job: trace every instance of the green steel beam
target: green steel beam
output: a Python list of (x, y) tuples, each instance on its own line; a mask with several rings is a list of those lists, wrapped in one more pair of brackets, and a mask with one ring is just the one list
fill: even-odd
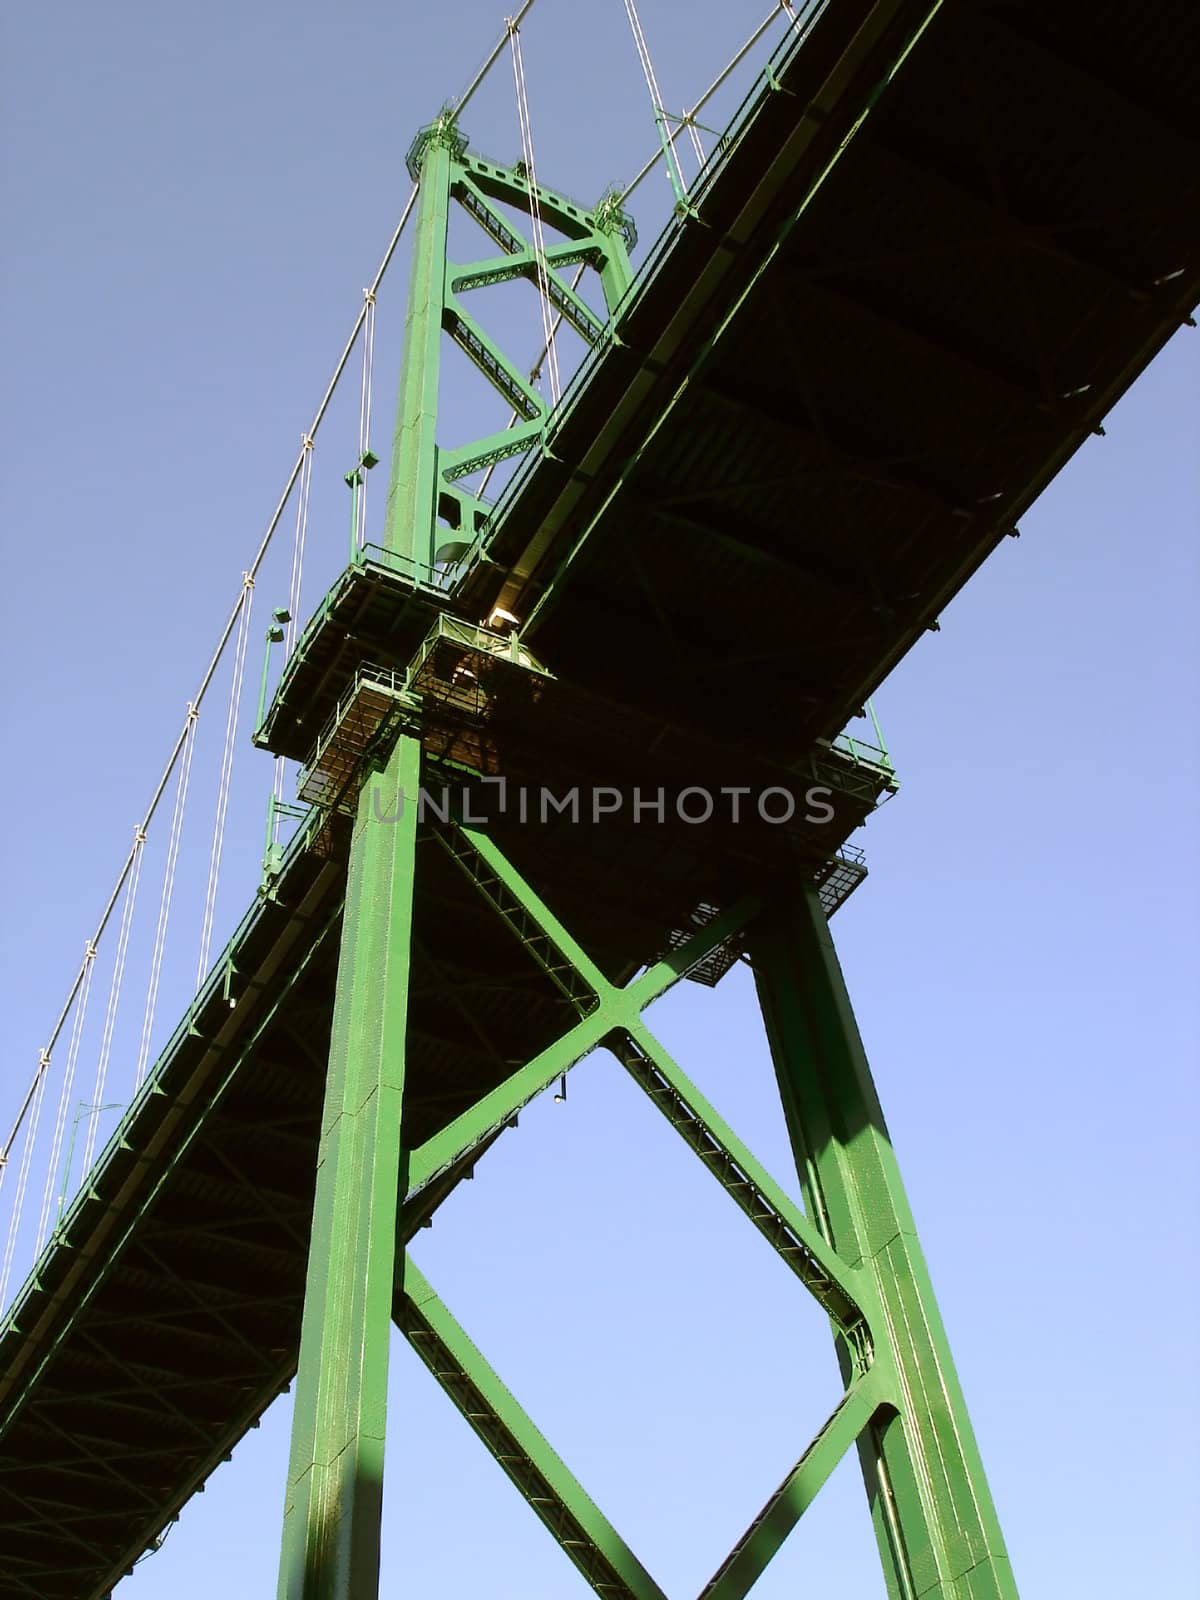
[(405, 1260), (403, 1293), (397, 1304), (396, 1322), (437, 1381), (594, 1591), (607, 1600), (665, 1600), (664, 1594), (546, 1440), (442, 1302), (409, 1256)]
[(649, 1005), (728, 938), (742, 931), (758, 908), (757, 899), (744, 896), (623, 988), (613, 985), (497, 845), (483, 831), (459, 824), (435, 831), (439, 841), (554, 984), (581, 1014), (607, 993), (626, 995), (637, 1012)]
[(501, 349), (448, 289), (444, 297), (445, 313), (443, 323), (452, 340), (476, 366), (482, 375), (512, 407), (521, 420), (544, 423), (547, 407), (530, 380), (521, 372), (513, 367)]
[(872, 1360), (872, 1337), (860, 1306), (867, 1285), (860, 1282), (860, 1271), (842, 1261), (805, 1215), (796, 1207), (640, 1021), (609, 1042), (611, 1050), (655, 1105), (830, 1316), (852, 1351), (854, 1368), (864, 1372)]
[[(582, 338), (593, 344), (604, 330), (591, 309), (559, 275), (556, 269), (562, 266), (600, 259), (605, 252), (594, 231), (586, 242), (574, 240), (566, 247), (548, 247), (543, 257), (551, 306), (573, 325)], [(456, 187), (456, 193), (491, 238), (502, 245), (510, 264), (524, 263), (523, 275), (537, 283), (536, 254), (526, 240), (512, 232), (469, 179), (463, 179)], [(470, 283), (478, 271), (486, 273), (497, 264), (497, 258), (454, 270), (454, 287)], [(512, 189), (509, 200), (528, 203), (523, 184)], [(543, 212), (544, 223), (557, 220)]]
[[(815, 890), (805, 885), (802, 903), (811, 938), (805, 947), (790, 922), (780, 930), (777, 912), (752, 921), (756, 906), (749, 901), (699, 933), (688, 946), (620, 988), (609, 982), (488, 835), (461, 825), (438, 830), (438, 840), (580, 1016), (569, 1031), (412, 1155), (410, 1196), (488, 1141), (526, 1104), (598, 1043), (608, 1047), (825, 1309), (836, 1331), (848, 1393), (703, 1592), (706, 1600), (742, 1600), (845, 1452), (855, 1440), (866, 1467), (890, 1590), (897, 1600), (936, 1595), (951, 1600), (1013, 1600), (1015, 1591), (907, 1210)], [(763, 1008), (800, 1166), (808, 1215), (795, 1206), (646, 1028), (640, 1012), (696, 960), (748, 923)], [(831, 1059), (839, 1072), (839, 1104), (853, 1108), (848, 1125), (864, 1133), (831, 1132), (831, 1112), (816, 1110)], [(796, 1033), (797, 1018), (823, 1017), (815, 1032)], [(819, 995), (816, 1011), (800, 997)]]
[[(320, 1145), (302, 1329), (278, 1593), (281, 1600), (354, 1600), (377, 1594), (389, 1338), (394, 1290), (398, 1184), (402, 1181), (401, 1116), (405, 1069), (411, 930), (421, 752), (419, 738), (401, 733), (382, 771), (373, 772), (360, 792), (352, 842)], [(409, 800), (385, 826), (375, 822), (399, 793)]]
[[(746, 898), (624, 986), (611, 981), (484, 830), (456, 821), (429, 829), (576, 1016), (571, 1027), (416, 1150), (404, 1152), (401, 1131), (417, 805), (404, 806), (402, 826), (369, 826), (377, 787), (417, 794), (420, 741), (406, 732), (361, 794), (351, 858), (310, 1252), (279, 1600), (366, 1600), (377, 1593), (389, 1323), (392, 1313), (426, 1364), (595, 1590), (602, 1595), (663, 1600), (657, 1588), (404, 1254), (405, 1224), (426, 1214), (527, 1103), (598, 1046), (607, 1046), (824, 1309), (834, 1328), (847, 1394), (705, 1588), (702, 1600), (743, 1600), (848, 1448), (857, 1443), (892, 1600), (1016, 1600), (1012, 1579), (918, 1244), (815, 889), (803, 886), (794, 905), (766, 912)], [(542, 218), (564, 235), (541, 263), (499, 205), (531, 212), (534, 193), (523, 168), (503, 169), (473, 156), (448, 113), (415, 141), (409, 167), (421, 186), (383, 545), (420, 571), (464, 561), (485, 530), (491, 508), (468, 485), (477, 473), (545, 443), (550, 408), (458, 297), (521, 277), (546, 286), (552, 309), (589, 344), (608, 331), (561, 272), (578, 264), (600, 273), (610, 325), (628, 285), (631, 226), (611, 197), (590, 213), (538, 187)], [(731, 936), (747, 932), (806, 1209), (794, 1205), (645, 1027), (643, 1009)], [(454, 341), (513, 411), (509, 427), (450, 450), (436, 439), (442, 338)], [(461, 206), (489, 239), (493, 252), (465, 265), (446, 259), (450, 206)]]
[[(541, 293), (538, 262), (531, 242), (515, 229), (493, 202), (503, 202), (530, 214), (533, 191), (522, 168), (507, 169), (471, 156), (451, 114), (445, 113), (413, 144), (408, 165), (420, 188), (405, 327), (404, 350), (382, 546), (428, 574), (439, 564), (460, 561), (482, 532), (491, 508), (465, 485), (469, 477), (536, 446), (544, 437), (550, 407), (533, 385), (529, 372), (514, 362), (465, 308), (457, 296), (522, 276)], [(596, 345), (607, 325), (560, 272), (569, 265), (591, 268), (598, 274), (609, 320), (633, 280), (627, 255), (633, 227), (613, 195), (589, 211), (538, 185), (536, 192), (542, 222), (566, 235), (568, 241), (549, 244), (542, 264), (551, 307), (587, 344)], [(454, 342), (511, 408), (514, 420), (504, 429), (453, 448), (440, 448), (436, 439), (442, 337)], [(460, 265), (447, 260), (449, 216), (454, 204), (466, 212), (501, 253)]]
[[(411, 1153), (408, 1163), (408, 1204), (430, 1183), (481, 1148), (528, 1104), (600, 1044), (614, 1045), (621, 1031), (637, 1024), (641, 1010), (672, 987), (688, 969), (733, 933), (751, 913), (752, 903), (748, 902), (715, 919), (667, 959), (662, 960), (623, 989), (613, 985), (588, 964), (597, 987), (594, 1007), (563, 1035)], [(492, 857), (515, 882), (522, 882), (498, 850), (490, 846)], [(564, 942), (573, 943), (547, 910), (540, 908)], [(532, 902), (541, 904), (525, 885)]]
[(611, 986), (605, 976), (488, 835), (465, 825), (437, 830), (437, 839), (564, 997), (582, 1013), (591, 1009)]
[(860, 1438), (859, 1453), (892, 1600), (1016, 1600), (1017, 1591), (904, 1189), (829, 931), (815, 889), (798, 885), (791, 903), (772, 909), (750, 933), (749, 944), (783, 1105), (809, 1216), (844, 1261), (867, 1277), (878, 1313), (871, 1318), (878, 1360), (892, 1369), (896, 1407), (873, 1420)]
[[(205, 1091), (199, 1105), (192, 1101), (193, 1116), (185, 1130), (176, 1134), (158, 1165), (155, 1182), (123, 1218), (119, 1231), (105, 1249), (104, 1262), (62, 1320), (57, 1331), (8, 1407), (0, 1415), (0, 1434), (12, 1426), (28, 1394), (35, 1392), (40, 1380), (80, 1326), (85, 1313), (110, 1284), (123, 1248), (142, 1231), (158, 1200), (202, 1136), (208, 1117), (262, 1040), (338, 924), (343, 912), (339, 903), (318, 926), (288, 972), (286, 980), (211, 1089)], [(110, 1141), (110, 1146), (119, 1136), (128, 1146), (135, 1128), (135, 1112), (140, 1102), (136, 1100)], [(81, 1189), (68, 1214), (67, 1223), (73, 1223), (82, 1207), (100, 1198), (90, 1186)], [(194, 1482), (201, 1482), (220, 1456), (202, 1462)], [(281, 1371), (272, 1394), (286, 1381), (286, 1371)], [(133, 1550), (126, 1559), (133, 1560), (141, 1550)]]
[(811, 1443), (702, 1591), (699, 1600), (742, 1600), (769, 1564), (849, 1448), (854, 1444), (881, 1405), (882, 1385), (876, 1370), (857, 1381), (846, 1393)]
[(384, 549), (427, 567), (433, 563), (432, 532), (435, 511), (436, 434), (443, 310), (447, 267), (446, 252), (450, 199), (451, 148), (455, 137), (452, 119), (443, 116), (426, 142), (419, 174), (420, 192), (411, 264), (403, 357), (383, 538)]
[(470, 1156), (517, 1115), (520, 1110), (593, 1050), (624, 1014), (619, 1005), (602, 1005), (594, 1014), (577, 1022), (569, 1031), (415, 1150), (409, 1158), (407, 1201), (412, 1201), (423, 1189), (457, 1163)]

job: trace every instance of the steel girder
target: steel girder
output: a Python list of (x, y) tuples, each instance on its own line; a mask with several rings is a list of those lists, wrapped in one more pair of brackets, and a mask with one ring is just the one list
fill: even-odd
[[(612, 195), (589, 210), (529, 180), (523, 168), (508, 169), (470, 153), (451, 115), (445, 114), (417, 137), (409, 155), (409, 169), (421, 186), (405, 327), (405, 338), (383, 545), (419, 572), (463, 560), (484, 530), (491, 507), (467, 486), (471, 478), (541, 443), (550, 409), (533, 383), (542, 361), (530, 373), (520, 368), (466, 309), (461, 296), (522, 277), (546, 295), (553, 316), (569, 325), (590, 347), (598, 343), (606, 326), (561, 272), (569, 265), (596, 270), (610, 317), (632, 281), (627, 250), (634, 236), (631, 223)], [(452, 449), (439, 447), (436, 436), (442, 336), (456, 344), (511, 410), (512, 422), (497, 432)], [(447, 250), (450, 215), (455, 205), (469, 216), (500, 253), (468, 264), (452, 263)], [(566, 237), (541, 254), (506, 220), (499, 203), (530, 213), (535, 203), (540, 219)]]
[(420, 740), (400, 734), (385, 765), (362, 786), (351, 849), (306, 1282), (279, 1583), (280, 1600), (372, 1594), (377, 1586), (388, 1353), (398, 1213), (397, 1187), (401, 1166), (401, 1107), (404, 1087), (417, 808), (410, 803), (390, 826), (372, 821), (382, 783), (415, 801), (420, 771)]
[[(399, 1110), (417, 807), (401, 808), (402, 828), (374, 807), (378, 772), (362, 789), (354, 840), (302, 1347), (280, 1600), (360, 1600), (377, 1592), (389, 1317), (396, 1323), (487, 1448), (599, 1596), (661, 1600), (661, 1592), (397, 1243), (397, 1225), (453, 1174), (464, 1172), (526, 1105), (598, 1046), (610, 1051), (829, 1316), (846, 1388), (841, 1400), (704, 1589), (701, 1600), (741, 1600), (756, 1582), (843, 1455), (857, 1444), (892, 1595), (898, 1600), (1015, 1600), (1015, 1588), (896, 1166), (815, 889), (800, 879), (767, 905), (749, 896), (729, 906), (678, 950), (621, 984), (608, 979), (484, 829), (453, 821), (433, 825), (435, 839), (575, 1013), (574, 1024), (430, 1138), (406, 1148)], [(806, 1209), (792, 1202), (646, 1027), (644, 1010), (732, 934), (739, 934), (752, 956)], [(417, 793), (419, 749), (403, 732), (383, 776), (409, 796)], [(369, 1110), (388, 1096), (388, 1117)]]

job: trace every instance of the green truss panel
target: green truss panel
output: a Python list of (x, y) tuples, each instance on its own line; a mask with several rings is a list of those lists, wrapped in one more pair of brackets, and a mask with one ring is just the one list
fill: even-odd
[(665, 1595), (563, 1463), (441, 1301), (408, 1255), (404, 1264), (404, 1292), (395, 1318), (406, 1338), (486, 1447), (596, 1593), (610, 1600), (666, 1600)]
[[(841, 1401), (702, 1592), (713, 1600), (742, 1600), (848, 1449), (858, 1443), (892, 1593), (898, 1596), (1015, 1596), (949, 1356), (814, 889), (798, 889), (785, 909), (748, 898), (717, 917), (670, 955), (621, 986), (610, 982), (485, 830), (456, 821), (429, 830), (496, 917), (571, 1005), (578, 1019), (558, 1038), (415, 1150), (403, 1151), (399, 1111), (417, 808), (409, 805), (407, 828), (370, 826), (376, 787), (416, 794), (420, 759), (417, 739), (400, 730), (384, 769), (361, 790), (354, 841), (305, 1318), (281, 1588), (288, 1600), (349, 1600), (377, 1583), (387, 1357), (383, 1325), (391, 1314), (497, 1461), (598, 1594), (649, 1600), (660, 1592), (407, 1257), (396, 1258), (398, 1193), (412, 1219), (438, 1187), (462, 1174), (529, 1103), (599, 1045), (610, 1050), (828, 1315), (848, 1387)], [(734, 933), (751, 947), (807, 1208), (795, 1205), (644, 1025), (643, 1010)], [(389, 1094), (393, 1108), (386, 1120), (370, 1109)]]
[(372, 810), (382, 794), (417, 796), (421, 757), (420, 740), (401, 733), (382, 772), (374, 774), (361, 791), (352, 843), (314, 1203), (278, 1590), (280, 1600), (325, 1600), (377, 1592), (389, 1340), (394, 1290), (396, 1240), (417, 807), (410, 803), (393, 827), (373, 824)]
[[(828, 1316), (845, 1387), (841, 1400), (703, 1590), (701, 1600), (743, 1600), (848, 1450), (856, 1446), (892, 1600), (1015, 1600), (1016, 1591), (894, 1157), (809, 866), (754, 885), (664, 957), (620, 983), (610, 980), (487, 829), (453, 813), (419, 825), (414, 803), (395, 827), (371, 822), (378, 799), (417, 793), (422, 759), (421, 697), (409, 693), (380, 724), (361, 759), (370, 770), (358, 794), (339, 966), (302, 1337), (279, 1593), (282, 1600), (368, 1600), (377, 1593), (389, 1329), (392, 1319), (579, 1571), (600, 1596), (664, 1600), (660, 1590), (408, 1258), (403, 1243), (527, 1105), (598, 1047), (608, 1049)], [(628, 285), (632, 228), (612, 196), (590, 210), (472, 153), (448, 114), (418, 135), (408, 162), (421, 187), (383, 544), (406, 572), (444, 574), (473, 553), (490, 515), (473, 477), (544, 442), (549, 410), (534, 382), (464, 305), (466, 296), (523, 277), (586, 343), (604, 339)], [(430, 1136), (410, 1146), (401, 1116), (419, 831), (422, 851), (443, 852), (553, 992), (567, 1021), (553, 1038)], [(795, 1204), (647, 1028), (644, 1013), (654, 1000), (737, 938), (753, 967), (804, 1203)], [(451, 450), (437, 445), (440, 353), (447, 337), (464, 351), (513, 413), (507, 427)], [(449, 218), (457, 205), (488, 239), (488, 253), (467, 264), (447, 259)], [(540, 257), (504, 208), (532, 215), (533, 204), (559, 236)], [(603, 325), (565, 274), (572, 268), (598, 272), (610, 321)]]
[[(571, 266), (597, 273), (610, 318), (631, 283), (628, 251), (635, 238), (630, 220), (611, 195), (589, 210), (544, 187), (531, 185), (522, 165), (510, 169), (471, 154), (452, 117), (446, 114), (417, 137), (409, 154), (409, 168), (420, 189), (411, 271), (397, 418), (383, 541), (384, 550), (419, 570), (449, 567), (466, 560), (485, 530), (491, 506), (465, 481), (541, 444), (550, 410), (529, 373), (501, 348), (462, 303), (462, 296), (522, 277), (539, 293), (545, 292), (552, 312), (591, 346), (600, 341), (606, 326), (562, 273)], [(442, 338), (458, 346), (512, 411), (507, 427), (452, 449), (439, 446), (436, 436)], [(449, 220), (454, 206), (469, 216), (499, 253), (462, 264), (450, 262), (447, 251)], [(543, 224), (565, 236), (565, 242), (548, 244), (540, 263), (532, 243), (497, 209), (502, 203), (530, 215), (535, 202)]]

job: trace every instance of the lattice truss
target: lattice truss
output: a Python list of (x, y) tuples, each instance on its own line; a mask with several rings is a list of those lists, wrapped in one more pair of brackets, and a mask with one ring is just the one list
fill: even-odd
[[(393, 1319), (458, 1409), (597, 1595), (664, 1600), (663, 1592), (480, 1353), (397, 1240), (397, 1221), (420, 1210), (423, 1198), (464, 1173), (526, 1106), (599, 1046), (609, 1050), (829, 1317), (846, 1387), (840, 1401), (703, 1590), (701, 1600), (738, 1600), (749, 1592), (844, 1454), (857, 1442), (893, 1592), (1008, 1596), (1014, 1592), (898, 1175), (836, 964), (815, 884), (801, 887), (782, 914), (749, 897), (721, 910), (676, 949), (622, 983), (610, 980), (486, 831), (459, 821), (419, 822), (417, 805), (394, 806), (397, 794), (416, 796), (422, 767), (419, 737), (402, 732), (384, 770), (370, 775), (359, 796), (320, 1163), (285, 1529), (281, 1597), (361, 1591), (326, 1586), (334, 1573), (361, 1573), (362, 1593), (374, 1592), (382, 1483), (388, 1324)], [(571, 1022), (528, 1060), (416, 1148), (406, 1149), (402, 1122), (408, 964), (395, 941), (406, 939), (429, 850), (444, 852), (533, 964)], [(645, 1009), (733, 936), (745, 940), (751, 953), (808, 1210), (794, 1204), (647, 1028)], [(392, 826), (371, 825), (382, 793), (391, 795)]]
[[(409, 481), (446, 527), (461, 534), (466, 546), (485, 528), (491, 504), (481, 496), (496, 467), (540, 443), (558, 387), (555, 337), (564, 322), (590, 349), (599, 343), (606, 325), (578, 291), (588, 269), (597, 273), (609, 317), (631, 282), (628, 254), (637, 235), (616, 194), (607, 195), (591, 210), (537, 183), (525, 160), (510, 168), (471, 153), (450, 112), (417, 135), (408, 153), (408, 170), (423, 194), (406, 329), (406, 365), (400, 411), (418, 424), (397, 434), (397, 454), (408, 444), (436, 463), (432, 496), (422, 474), (405, 480), (393, 471), (392, 483)], [(436, 414), (439, 347), (443, 333), (458, 347), (511, 409), (507, 427), (454, 448), (439, 448), (423, 431)], [(531, 282), (542, 299), (545, 345), (530, 371), (520, 369), (463, 303), (472, 292), (521, 279)], [(467, 215), (492, 245), (494, 253), (467, 263), (455, 263), (446, 254), (450, 207)], [(500, 208), (506, 205), (530, 218), (532, 239), (519, 230)], [(552, 365), (549, 401), (535, 386), (547, 360)], [(461, 551), (452, 547), (448, 554), (434, 551), (436, 560), (454, 559)], [(483, 473), (483, 488), (469, 487)], [(554, 230), (547, 242), (542, 225)]]
[[(748, 923), (756, 907), (747, 901), (717, 919), (671, 956), (621, 988), (610, 983), (488, 838), (470, 827), (437, 828), (435, 837), (578, 1014), (576, 1025), (495, 1091), (412, 1155), (409, 1167), (409, 1203), (443, 1174), (469, 1160), (540, 1094), (599, 1045), (609, 1049), (672, 1127), (826, 1311), (850, 1357), (851, 1382), (841, 1402), (702, 1593), (727, 1600), (746, 1594), (812, 1498), (870, 1418), (896, 1394), (876, 1360), (857, 1278), (672, 1060), (644, 1023), (644, 1009)], [(663, 1592), (552, 1448), (406, 1254), (396, 1321), (418, 1354), (518, 1490), (599, 1596), (663, 1600)]]

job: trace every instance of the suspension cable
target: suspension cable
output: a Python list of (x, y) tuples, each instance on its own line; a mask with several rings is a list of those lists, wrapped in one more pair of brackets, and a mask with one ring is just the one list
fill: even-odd
[[(780, 0), (780, 7), (788, 16), (791, 29), (794, 33), (800, 34), (803, 30), (803, 22), (796, 9), (793, 0)], [(810, 0), (810, 4), (806, 7), (806, 11), (812, 11), (812, 5)]]
[(511, 28), (518, 28), (532, 7), (534, 0), (524, 0), (515, 15), (505, 21), (505, 28), (475, 74), (467, 88), (453, 103), (451, 108), (452, 114), (456, 119), (472, 98), (505, 48)]
[[(369, 475), (362, 467), (369, 450), (373, 381), (375, 309), (375, 296), (368, 291), (364, 291), (365, 314), (363, 328), (363, 352), (360, 409), (359, 454), (358, 482), (356, 486), (355, 507), (356, 520), (355, 533), (356, 548), (362, 549), (366, 541), (366, 497)], [(294, 616), (297, 608), (292, 607)]]
[(180, 766), (156, 929), (136, 1072), (135, 1091), (141, 1086), (146, 1070), (161, 974), (166, 936), (173, 894), (195, 737), (198, 712), (193, 702), (189, 703), (186, 723), (183, 758)]
[[(778, 2), (729, 61), (691, 108), (683, 113), (676, 128), (668, 133), (665, 142), (672, 152), (683, 126), (688, 125), (720, 89), (749, 53), (769, 30), (783, 11), (790, 19), (794, 32), (801, 33), (819, 9), (823, 8), (825, 0), (809, 0), (804, 9), (802, 17), (798, 17), (794, 6), (782, 0)], [(654, 169), (665, 153), (664, 147), (660, 144), (620, 195), (621, 202), (625, 201)]]
[(285, 639), (285, 662), (290, 656), (296, 640), (300, 607), (314, 445), (310, 434), (303, 438), (294, 536), (292, 570), (290, 579), (288, 605), (289, 617)]
[[(307, 457), (365, 323), (370, 316), (372, 342), (375, 298), (394, 257), (418, 198), (418, 186), (413, 184), (352, 327), (304, 437), (304, 441), (247, 571), (251, 580), (257, 576), (293, 490), (304, 471)], [(193, 722), (191, 711), (169, 756), (93, 934), (90, 944), (97, 949), (121, 894), (140, 871), (142, 846), (179, 759), (189, 745)], [(4, 1182), (16, 1142), (43, 1090), (49, 1058), (62, 1032), (88, 971), (86, 960), (76, 972), (5, 1141), (0, 1147), (0, 1188)], [(468, 104), (505, 48), (512, 27), (519, 27), (535, 0), (524, 0), (453, 107), (456, 116)], [(198, 713), (240, 616), (243, 597), (240, 592), (190, 705)], [(95, 1124), (89, 1132), (89, 1151), (94, 1140)]]
[[(308, 446), (315, 438), (374, 301), (416, 204), (419, 190), (414, 182), (385, 250), (305, 436)], [(58, 1041), (86, 973), (82, 964), (74, 977), (8, 1135), (0, 1149), (0, 1187), (4, 1181), (11, 1154), (44, 1080), (45, 1063)], [(119, 898), (140, 857), (142, 843), (186, 743), (191, 722), (187, 722), (177, 739), (138, 830), (138, 839), (124, 861), (91, 941), (97, 948)], [(247, 572), (255, 579), (304, 465), (307, 446), (302, 446)], [(198, 712), (240, 615), (240, 593), (191, 703)], [(509, 41), (508, 23), (463, 93), (453, 102), (455, 116), (469, 103)], [(533, 6), (534, 0), (523, 0), (510, 24), (518, 27)]]
[(624, 5), (650, 97), (656, 125), (658, 129), (662, 151), (667, 161), (668, 173), (675, 195), (677, 204), (682, 204), (688, 188), (675, 148), (675, 141), (667, 125), (667, 117), (649, 49), (642, 27), (635, 0), (624, 0)]
[(693, 113), (685, 113), (682, 121), (688, 130), (697, 160), (698, 169), (702, 168), (706, 160), (706, 156), (695, 119)]
[(43, 1197), (34, 1242), (33, 1253), (36, 1258), (44, 1242), (53, 1196), (55, 1181), (70, 1104), (81, 1040), (95, 964), (96, 947), (89, 941), (84, 957), (85, 976), (76, 1001), (58, 1110), (43, 1191)]
[(103, 1099), (122, 986), (146, 836), (140, 826), (135, 832), (133, 868), (127, 883), (110, 986), (103, 1027), (91, 1110), (89, 1115), (81, 1170), (85, 1177), (90, 1170), (97, 1136), (100, 1109)]
[(0, 1309), (6, 1304), (7, 1291), (17, 1239), (20, 1229), (30, 1172), (33, 1150), (38, 1128), (50, 1063), (50, 1053), (44, 1049), (40, 1056), (37, 1073), (26, 1100), (26, 1106), (32, 1109), (26, 1129), (18, 1179), (5, 1247), (3, 1265), (0, 1269)]
[(214, 921), (236, 738), (244, 679), (254, 584), (248, 573), (243, 575), (243, 602), (234, 656), (216, 807), (203, 914), (196, 983), (197, 991), (206, 975)]
[[(309, 508), (314, 445), (310, 434), (306, 435), (303, 443), (294, 535), (293, 558), (284, 649), (284, 663), (290, 659), (297, 637)], [(278, 838), (279, 808), (283, 800), (286, 778), (286, 760), (277, 754), (274, 759), (269, 817), (269, 844), (274, 844)], [(360, 431), (369, 412), (369, 398), (360, 410)], [(373, 327), (373, 314), (364, 319), (363, 328), (365, 339), (368, 325)], [(369, 311), (374, 299), (372, 294), (366, 306)], [(360, 482), (359, 494), (364, 487)], [(360, 472), (360, 480), (366, 475)]]
[[(48, 1058), (59, 1039), (85, 975), (82, 964), (76, 973), (5, 1142), (0, 1148), (0, 1181), (2, 1185), (13, 1148), (33, 1104), (43, 1077), (42, 1057)], [(311, 442), (315, 437), (352, 353), (367, 312), (365, 298), (304, 438)], [(248, 569), (249, 577), (256, 578), (293, 490), (303, 470), (307, 447), (303, 445)], [(242, 597), (240, 592), (191, 703), (198, 713), (240, 616)], [(373, 300), (390, 265), (415, 206), (419, 188), (414, 183), (366, 295)], [(140, 834), (145, 836), (188, 740), (189, 718), (174, 745), (140, 825)], [(97, 947), (138, 857), (139, 845), (135, 843), (124, 862), (91, 940)]]
[[(536, 382), (548, 352), (549, 344), (544, 344), (530, 370), (529, 379), (531, 383)], [(477, 498), (482, 499), (498, 463), (493, 461), (488, 467), (477, 491)], [(586, 272), (588, 263), (584, 262), (579, 265), (571, 284), (572, 289), (577, 290)], [(565, 317), (565, 311), (560, 307), (556, 312), (551, 332), (556, 334)], [(520, 414), (514, 409), (510, 414), (506, 428), (511, 429), (518, 420)]]
[(553, 321), (553, 311), (534, 155), (532, 129), (527, 96), (525, 72), (519, 30), (515, 22), (509, 22), (509, 32), (524, 162), (530, 199), (530, 211), (541, 314), (546, 343), (548, 377), (552, 404), (557, 405), (561, 392)]

